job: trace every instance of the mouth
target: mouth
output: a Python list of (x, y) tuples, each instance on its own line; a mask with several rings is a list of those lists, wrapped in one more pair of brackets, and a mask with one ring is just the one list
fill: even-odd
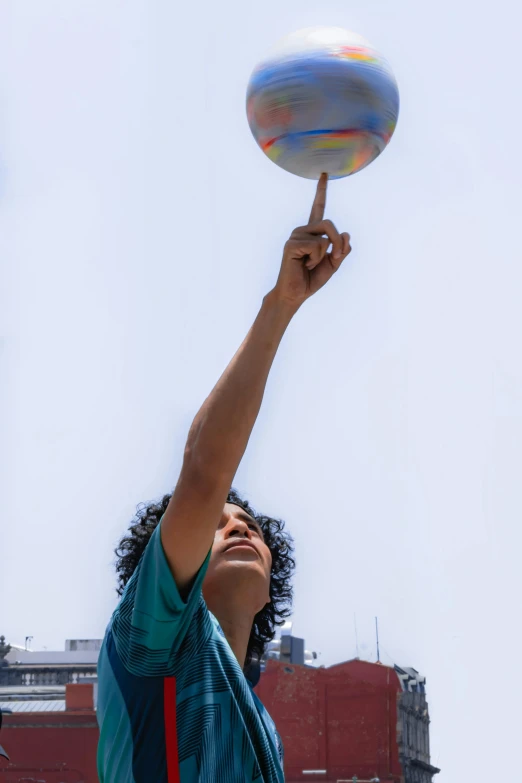
[(254, 550), (257, 555), (257, 550), (254, 544), (249, 541), (245, 539), (246, 540), (238, 540), (231, 543), (225, 547), (224, 552), (228, 551), (233, 548), (240, 547), (247, 547)]

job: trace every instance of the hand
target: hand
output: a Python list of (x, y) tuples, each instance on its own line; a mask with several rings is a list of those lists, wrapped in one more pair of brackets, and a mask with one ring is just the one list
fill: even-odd
[[(323, 174), (319, 180), (308, 224), (294, 230), (284, 249), (282, 264), (277, 282), (273, 292), (278, 299), (297, 308), (305, 301), (323, 287), (339, 268), (346, 257), (351, 251), (349, 234), (344, 231), (341, 235), (330, 220), (324, 220), (327, 186), (327, 175)], [(331, 244), (331, 251), (327, 252)]]

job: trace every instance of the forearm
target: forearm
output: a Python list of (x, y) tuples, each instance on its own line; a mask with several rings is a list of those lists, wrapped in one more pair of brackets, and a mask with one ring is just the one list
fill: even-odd
[(273, 292), (266, 296), (254, 323), (242, 344), (196, 416), (188, 436), (185, 461), (201, 475), (231, 484), (245, 450), (260, 409), (269, 373), (282, 338), (296, 310), (278, 299)]
[[(323, 287), (337, 270), (350, 249), (348, 233), (339, 234), (331, 222), (323, 219), (327, 178), (324, 174), (319, 181), (308, 225), (294, 230), (285, 245), (279, 275), (273, 291), (266, 296), (253, 325), (243, 343), (196, 416), (190, 430), (186, 445), (182, 469), (162, 522), (161, 539), (168, 562), (180, 593), (187, 594), (213, 543), (231, 485), (246, 448), (261, 406), (268, 376), (282, 338), (293, 316), (305, 301)], [(332, 252), (327, 251), (331, 242)]]

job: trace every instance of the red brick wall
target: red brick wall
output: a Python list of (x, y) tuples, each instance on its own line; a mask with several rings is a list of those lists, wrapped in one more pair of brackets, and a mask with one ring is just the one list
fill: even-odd
[[(18, 713), (4, 714), (1, 735), (1, 743), (10, 757), (10, 763), (0, 757), (0, 783), (17, 783), (30, 780), (40, 783), (98, 783), (96, 768), (96, 751), (98, 739), (98, 730), (95, 713), (92, 707), (92, 684), (68, 685), (66, 694), (67, 712)], [(90, 704), (91, 709), (81, 709)]]
[[(361, 781), (377, 777), (384, 783), (402, 781), (402, 771), (398, 755), (397, 732), (397, 702), (400, 686), (396, 673), (391, 668), (362, 661), (351, 661), (325, 669), (316, 669), (270, 661), (256, 690), (275, 722), (285, 747), (285, 771), (287, 783), (321, 780), (326, 781), (351, 780), (355, 774)], [(303, 775), (305, 769), (327, 769), (327, 775)]]

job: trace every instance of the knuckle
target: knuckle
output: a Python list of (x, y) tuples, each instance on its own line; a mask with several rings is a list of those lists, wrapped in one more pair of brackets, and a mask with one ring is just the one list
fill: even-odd
[(285, 244), (284, 249), (283, 256), (286, 257), (296, 252), (299, 246), (298, 242), (294, 240), (288, 240)]

